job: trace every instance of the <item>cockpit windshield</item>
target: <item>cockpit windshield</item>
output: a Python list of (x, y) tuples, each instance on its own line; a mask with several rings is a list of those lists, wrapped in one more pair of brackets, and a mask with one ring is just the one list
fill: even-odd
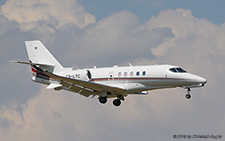
[(186, 72), (184, 69), (180, 68), (170, 68), (171, 73), (172, 72), (179, 73), (186, 73)]

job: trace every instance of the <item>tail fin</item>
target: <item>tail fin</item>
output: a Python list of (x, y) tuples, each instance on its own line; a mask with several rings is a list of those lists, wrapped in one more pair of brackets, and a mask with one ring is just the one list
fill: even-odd
[(62, 70), (63, 70), (63, 68), (62, 66), (55, 58), (47, 49), (41, 42), (37, 40), (38, 41), (25, 41), (25, 43), (29, 59), (31, 63), (42, 64), (44, 65), (42, 66), (51, 66), (51, 70), (55, 72), (56, 70), (56, 72)]

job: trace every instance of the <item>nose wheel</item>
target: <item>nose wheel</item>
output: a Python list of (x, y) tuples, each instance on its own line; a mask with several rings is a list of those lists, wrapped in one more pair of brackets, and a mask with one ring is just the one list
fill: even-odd
[(190, 91), (191, 91), (189, 87), (187, 90), (187, 94), (185, 95), (186, 99), (190, 99), (191, 97)]

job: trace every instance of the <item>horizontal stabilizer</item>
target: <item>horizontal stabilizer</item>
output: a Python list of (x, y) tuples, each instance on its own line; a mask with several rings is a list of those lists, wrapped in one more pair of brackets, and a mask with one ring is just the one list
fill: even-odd
[(50, 89), (61, 87), (63, 85), (56, 83), (52, 83), (45, 88)]
[(52, 64), (38, 63), (34, 63), (21, 61), (9, 61), (12, 63), (26, 64), (31, 65), (38, 65), (45, 66), (54, 67), (54, 65)]

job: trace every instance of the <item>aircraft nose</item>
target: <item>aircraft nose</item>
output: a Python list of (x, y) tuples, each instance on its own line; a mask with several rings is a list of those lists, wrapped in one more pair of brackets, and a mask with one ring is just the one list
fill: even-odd
[(203, 85), (207, 83), (207, 80), (205, 78), (197, 76), (197, 79), (196, 79), (198, 83), (201, 83)]

